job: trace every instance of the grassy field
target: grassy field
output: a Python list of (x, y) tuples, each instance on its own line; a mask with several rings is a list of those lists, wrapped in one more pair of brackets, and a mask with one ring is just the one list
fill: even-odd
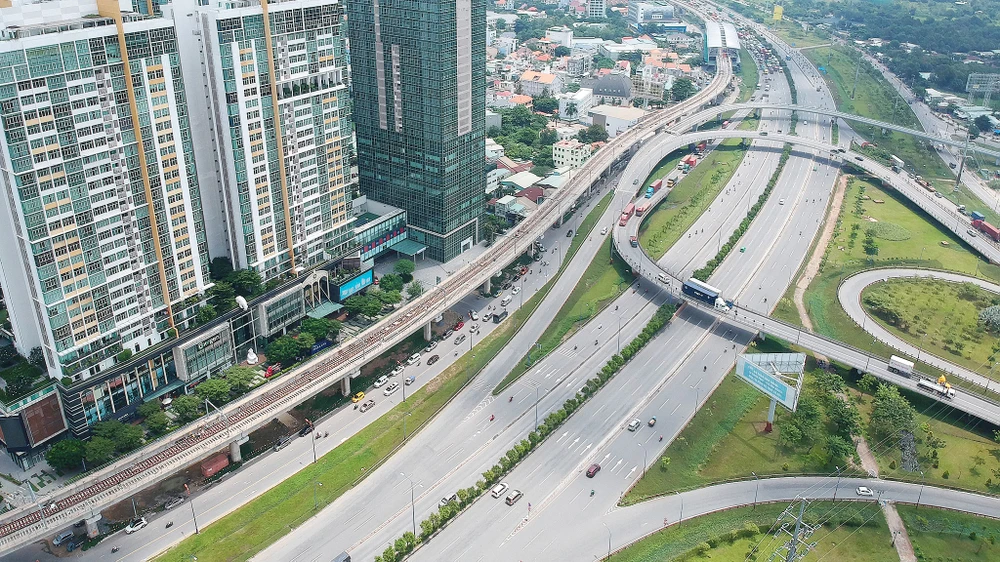
[(888, 331), (924, 350), (971, 369), (981, 369), (990, 363), (996, 352), (1000, 350), (1000, 342), (977, 320), (981, 310), (1000, 302), (1000, 297), (970, 283), (961, 285), (938, 280), (922, 279), (898, 279), (870, 286), (864, 291), (862, 301), (865, 308)]
[[(886, 357), (897, 352), (879, 342), (875, 342), (844, 312), (837, 299), (837, 289), (842, 279), (856, 272), (873, 267), (912, 266), (954, 271), (995, 281), (1000, 280), (1000, 268), (983, 262), (949, 231), (943, 229), (916, 207), (890, 190), (881, 190), (874, 182), (857, 178), (848, 187), (835, 235), (826, 249), (820, 272), (805, 291), (804, 303), (816, 331), (867, 351)], [(880, 228), (885, 237), (904, 238), (896, 241), (877, 236), (879, 254), (869, 261), (862, 248), (866, 228), (877, 224), (892, 225)], [(789, 288), (775, 310), (775, 317), (800, 324), (791, 296), (793, 288)], [(934, 374), (939, 371), (922, 363), (917, 367), (922, 371)], [(851, 244), (851, 232), (859, 233)]]
[(813, 47), (817, 45), (823, 45), (831, 42), (831, 38), (824, 32), (808, 31), (804, 31), (799, 24), (785, 20), (779, 22), (767, 21), (768, 28), (791, 46), (798, 48)]
[[(781, 543), (767, 535), (788, 504), (761, 504), (755, 508), (738, 508), (715, 513), (684, 521), (681, 525), (673, 525), (633, 544), (610, 558), (611, 562), (658, 562), (707, 559), (724, 562), (745, 562), (751, 552), (756, 552), (755, 560), (766, 560)], [(804, 517), (808, 521), (825, 523), (809, 540), (818, 544), (805, 560), (827, 560), (839, 562), (863, 562), (895, 559), (896, 553), (890, 543), (890, 534), (880, 511), (873, 504), (814, 502), (809, 504)]]
[(402, 444), (403, 418), (408, 415), (407, 427), (410, 435), (427, 422), (483, 368), (515, 336), (516, 330), (535, 310), (548, 291), (547, 286), (533, 296), (507, 320), (475, 346), (475, 354), (467, 353), (432, 381), (408, 397), (407, 403), (399, 405), (319, 459), (318, 463), (308, 466), (234, 512), (204, 528), (199, 535), (192, 536), (155, 559), (163, 561), (189, 562), (195, 555), (201, 562), (247, 560), (314, 515), (313, 496), (315, 492), (321, 509), (335, 500), (369, 474)]
[(897, 510), (906, 527), (918, 559), (924, 562), (973, 561), (994, 561), (1000, 559), (1000, 545), (995, 544), (1000, 537), (1000, 522), (993, 519), (937, 509), (918, 508), (911, 506), (898, 506)]
[[(639, 232), (640, 244), (653, 259), (660, 259), (704, 211), (728, 182), (739, 165), (746, 151), (740, 146), (741, 139), (728, 139), (719, 145), (704, 158), (687, 176), (683, 177), (668, 195), (660, 202), (643, 222)], [(667, 172), (671, 167), (661, 166), (658, 170), (665, 168)], [(679, 160), (679, 155), (673, 165)]]
[(759, 81), (759, 70), (753, 58), (746, 49), (741, 49), (741, 71), (739, 75), (741, 79), (740, 94), (737, 103), (747, 102), (754, 93)]
[[(512, 369), (493, 391), (494, 395), (500, 393), (528, 370), (532, 364), (536, 363), (554, 350), (567, 338), (593, 317), (608, 303), (621, 294), (631, 283), (634, 278), (631, 274), (627, 265), (615, 255), (612, 262), (608, 257), (611, 253), (611, 237), (609, 233), (604, 243), (589, 265), (566, 301), (538, 340), (539, 347), (530, 351), (530, 360), (527, 354)], [(610, 201), (610, 192), (600, 207), (591, 213), (596, 218), (600, 217)], [(590, 232), (590, 228), (580, 228), (581, 238)]]

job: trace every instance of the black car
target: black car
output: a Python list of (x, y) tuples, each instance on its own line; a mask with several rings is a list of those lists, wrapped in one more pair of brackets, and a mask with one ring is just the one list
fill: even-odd
[(312, 424), (305, 424), (300, 430), (298, 434), (301, 438), (302, 437), (308, 434), (313, 431), (313, 427)]
[(571, 229), (569, 229), (566, 234), (566, 237), (572, 237), (573, 235), (573, 230)]
[(434, 355), (427, 360), (427, 364), (428, 366), (432, 365), (438, 361), (439, 359), (439, 355)]

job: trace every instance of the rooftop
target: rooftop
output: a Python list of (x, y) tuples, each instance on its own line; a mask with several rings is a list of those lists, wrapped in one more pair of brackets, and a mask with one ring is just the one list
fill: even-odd
[(623, 120), (630, 121), (637, 121), (647, 112), (639, 108), (605, 105), (599, 105), (590, 109), (590, 114), (598, 114)]

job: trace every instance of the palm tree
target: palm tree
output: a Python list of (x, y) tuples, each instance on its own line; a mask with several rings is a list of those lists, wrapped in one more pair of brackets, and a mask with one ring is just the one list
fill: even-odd
[(571, 119), (576, 116), (577, 112), (577, 106), (575, 102), (571, 102), (567, 104), (565, 113), (566, 113), (565, 117), (568, 119)]

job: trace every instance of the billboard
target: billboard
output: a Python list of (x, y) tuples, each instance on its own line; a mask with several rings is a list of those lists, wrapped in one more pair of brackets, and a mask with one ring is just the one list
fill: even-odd
[(351, 296), (357, 293), (366, 287), (373, 284), (373, 269), (370, 269), (360, 275), (342, 284), (337, 287), (338, 294), (337, 301), (342, 302)]
[(795, 411), (799, 394), (801, 389), (802, 375), (805, 362), (805, 354), (744, 354), (737, 357), (736, 374), (745, 381), (790, 410)]

